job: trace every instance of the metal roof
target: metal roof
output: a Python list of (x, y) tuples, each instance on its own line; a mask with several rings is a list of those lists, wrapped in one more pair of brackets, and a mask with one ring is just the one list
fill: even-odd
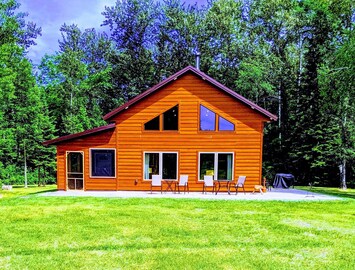
[(199, 70), (191, 66), (187, 66), (187, 67), (179, 71), (173, 75), (166, 79), (139, 95), (138, 95), (129, 101), (107, 114), (102, 118), (106, 121), (109, 121), (118, 114), (141, 100), (146, 97), (162, 88), (164, 86), (175, 80), (179, 77), (189, 72), (191, 72), (205, 80), (236, 99), (247, 105), (252, 109), (262, 114), (271, 120), (277, 120), (277, 116), (262, 108), (256, 104), (242, 96), (215, 80)]
[(80, 138), (86, 136), (91, 135), (108, 130), (116, 128), (114, 123), (112, 123), (108, 125), (95, 128), (81, 132), (73, 134), (66, 135), (61, 137), (43, 142), (43, 145), (47, 146), (50, 145), (55, 145), (66, 141)]
[[(139, 95), (107, 114), (102, 118), (106, 121), (109, 121), (118, 114), (153, 93), (159, 90), (164, 86), (175, 80), (179, 77), (190, 72), (213, 85), (219, 89), (219, 90), (223, 91), (237, 100), (243, 103), (271, 120), (277, 120), (277, 116), (264, 109), (220, 83), (199, 70), (191, 66), (187, 66), (187, 67), (181, 70)], [(115, 124), (113, 123), (104, 126), (95, 128), (81, 132), (67, 135), (43, 142), (43, 145), (55, 145), (67, 141), (75, 139), (94, 134), (115, 128)]]

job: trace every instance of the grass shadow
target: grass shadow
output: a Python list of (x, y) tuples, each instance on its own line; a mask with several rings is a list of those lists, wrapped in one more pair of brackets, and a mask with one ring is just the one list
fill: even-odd
[(310, 190), (309, 187), (304, 186), (302, 187), (296, 187), (299, 189), (306, 191), (328, 195), (345, 198), (355, 199), (355, 189), (351, 189), (349, 188), (345, 190), (344, 190), (337, 188), (319, 187), (312, 187)]
[(0, 190), (0, 195), (1, 193), (3, 195), (2, 199), (14, 198), (26, 196), (34, 195), (46, 192), (53, 192), (57, 190), (57, 186), (55, 185), (40, 186), (40, 187), (36, 185), (31, 185), (26, 188), (22, 185), (14, 185), (12, 189), (13, 190)]

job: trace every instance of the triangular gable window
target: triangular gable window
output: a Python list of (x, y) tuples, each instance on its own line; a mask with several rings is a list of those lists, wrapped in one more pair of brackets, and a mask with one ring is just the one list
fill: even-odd
[(177, 105), (158, 116), (144, 124), (144, 129), (147, 130), (156, 130), (177, 131), (179, 126), (178, 121), (179, 123), (179, 106)]
[(208, 108), (202, 105), (200, 105), (200, 130), (203, 131), (216, 131), (218, 126), (218, 131), (233, 131), (235, 130), (235, 126), (233, 123), (218, 115), (214, 112)]
[(163, 130), (178, 130), (178, 105), (163, 113)]
[(146, 123), (145, 122), (144, 129), (147, 130), (159, 130), (160, 124), (160, 116), (158, 116), (153, 119)]
[(216, 115), (214, 112), (207, 108), (201, 105), (200, 108), (200, 130), (203, 131), (214, 131), (216, 126)]
[(224, 118), (220, 116), (219, 117), (219, 121), (218, 119), (219, 124), (219, 128), (217, 128), (221, 131), (234, 131), (235, 129), (235, 128), (234, 124)]

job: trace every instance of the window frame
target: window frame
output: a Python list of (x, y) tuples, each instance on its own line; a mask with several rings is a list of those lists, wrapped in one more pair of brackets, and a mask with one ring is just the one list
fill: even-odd
[[(200, 104), (199, 109), (199, 131), (204, 132), (214, 132), (218, 130), (217, 128), (218, 126), (217, 120), (218, 118), (218, 114), (214, 112), (214, 111), (202, 104)], [(202, 116), (201, 118), (202, 111), (202, 107), (203, 107), (214, 114), (214, 129), (207, 130), (203, 130), (202, 127)]]
[[(179, 131), (179, 121), (180, 119), (179, 110), (180, 112), (179, 108), (179, 104), (176, 105), (167, 110), (163, 113), (161, 115), (161, 131), (170, 131), (174, 132)], [(176, 121), (177, 129), (165, 129), (165, 121), (166, 113), (176, 108), (177, 108), (177, 117)]]
[(214, 164), (213, 171), (215, 172), (213, 176), (213, 180), (227, 180), (225, 179), (218, 179), (218, 158), (219, 154), (231, 154), (232, 156), (232, 169), (231, 167), (232, 173), (231, 180), (229, 181), (234, 181), (234, 175), (235, 169), (234, 171), (235, 165), (235, 153), (233, 152), (222, 152), (216, 151), (218, 152), (198, 152), (198, 171), (197, 173), (198, 177), (198, 181), (205, 181), (202, 179), (200, 179), (201, 165), (201, 154), (214, 154)]
[[(144, 122), (142, 126), (142, 130), (145, 132), (179, 132), (180, 130), (180, 104), (178, 103), (170, 107), (166, 110), (152, 118), (148, 121)], [(164, 127), (164, 114), (174, 108), (177, 107), (178, 112), (177, 113), (177, 130), (165, 130)], [(159, 118), (159, 129), (153, 130), (149, 130), (145, 129), (145, 125), (154, 119), (156, 118)]]
[[(114, 148), (89, 148), (89, 166), (90, 178), (97, 178), (108, 179), (112, 179), (116, 178), (117, 172), (117, 162), (116, 149)], [(93, 156), (92, 151), (95, 150), (106, 150), (104, 151), (112, 150), (114, 153), (114, 176), (93, 176), (92, 173), (93, 160)]]
[[(143, 124), (143, 129), (144, 131), (153, 132), (160, 131), (161, 125), (161, 119), (160, 115), (157, 116), (148, 121)], [(146, 129), (146, 124), (150, 123), (151, 122), (156, 119), (157, 119), (158, 119), (158, 129)]]
[[(198, 119), (198, 132), (204, 133), (213, 132), (217, 132), (228, 133), (228, 132), (232, 133), (236, 132), (236, 123), (235, 123), (223, 115), (219, 114), (221, 113), (214, 112), (216, 111), (207, 106), (201, 103), (199, 104)], [(214, 123), (215, 129), (213, 130), (202, 130), (201, 127), (201, 120), (202, 122), (201, 113), (201, 107), (203, 107), (215, 114), (215, 119)], [(233, 124), (234, 129), (232, 130), (220, 130), (219, 126), (220, 124), (220, 118), (223, 118), (224, 120)]]
[[(85, 156), (85, 152), (83, 151), (72, 151), (68, 150), (66, 151), (65, 160), (65, 164), (66, 178), (65, 176), (66, 184), (66, 188), (67, 190), (71, 190), (68, 186), (68, 178), (71, 178), (67, 176), (69, 173), (73, 173), (68, 171), (68, 155), (71, 153), (80, 153), (82, 156), (82, 168), (83, 172), (82, 172), (83, 189), (77, 189), (80, 190), (85, 190)], [(81, 173), (77, 173), (80, 174), (82, 174)], [(77, 190), (76, 188), (75, 190)]]
[[(220, 132), (234, 132), (236, 129), (235, 125), (236, 126), (233, 122), (232, 122), (224, 117), (218, 114), (217, 121), (217, 125), (219, 133)], [(221, 119), (220, 118), (224, 119), (224, 120), (233, 125), (233, 129), (231, 130), (226, 130), (220, 129), (220, 124), (221, 120), (220, 122)]]
[(143, 154), (143, 171), (143, 181), (150, 181), (153, 179), (146, 179), (145, 176), (146, 175), (145, 168), (145, 155), (148, 154), (159, 154), (159, 175), (161, 175), (163, 177), (163, 154), (176, 154), (176, 179), (163, 179), (164, 180), (178, 180), (179, 172), (179, 152), (177, 151), (144, 151)]

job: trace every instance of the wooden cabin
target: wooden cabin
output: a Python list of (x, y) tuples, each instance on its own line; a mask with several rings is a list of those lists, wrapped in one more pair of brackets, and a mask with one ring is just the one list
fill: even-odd
[(57, 145), (57, 185), (59, 190), (81, 189), (86, 190), (150, 190), (152, 175), (159, 174), (164, 179), (178, 180), (180, 175), (188, 175), (189, 191), (202, 191), (204, 174), (212, 174), (215, 179), (237, 180), (240, 175), (247, 175), (245, 186), (247, 191), (253, 191), (253, 186), (261, 183), (262, 173), (263, 124), (278, 118), (274, 115), (221, 84), (194, 67), (188, 66), (104, 116), (108, 125), (46, 141), (44, 145)]

